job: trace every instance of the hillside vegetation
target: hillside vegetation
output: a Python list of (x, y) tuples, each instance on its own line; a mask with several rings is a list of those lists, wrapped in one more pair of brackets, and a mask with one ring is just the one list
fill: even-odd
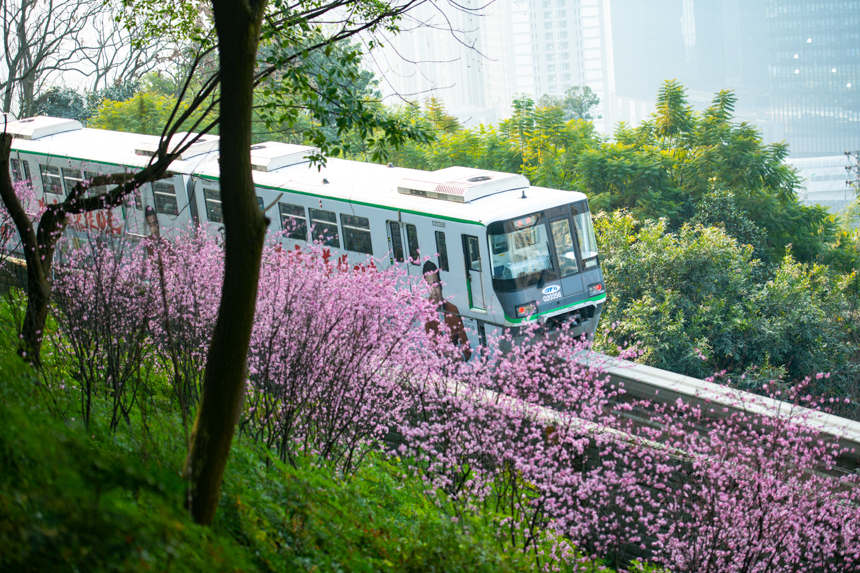
[(353, 475), (345, 477), (323, 464), (286, 465), (250, 438), (241, 437), (233, 447), (218, 516), (212, 528), (196, 525), (181, 507), (186, 485), (179, 472), (187, 450), (181, 418), (164, 395), (112, 432), (106, 423), (111, 405), (100, 398), (94, 405), (92, 421), (87, 427), (76, 413), (81, 409), (75, 394), (49, 390), (12, 351), (11, 341), (4, 336), (0, 364), (0, 569), (7, 571), (520, 571), (533, 567), (523, 554), (503, 551), (489, 519), (455, 511), (437, 496), (429, 495), (423, 482), (380, 456), (374, 456)]

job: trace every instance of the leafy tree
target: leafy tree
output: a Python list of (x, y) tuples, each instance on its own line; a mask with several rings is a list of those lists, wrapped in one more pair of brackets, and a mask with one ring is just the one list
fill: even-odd
[(738, 207), (735, 195), (730, 191), (716, 189), (704, 195), (696, 206), (695, 215), (690, 219), (690, 223), (705, 226), (721, 226), (726, 233), (734, 238), (741, 244), (752, 245), (754, 257), (759, 260), (765, 260), (768, 254), (766, 249), (767, 243), (764, 231), (750, 219), (746, 212)]
[(41, 93), (35, 100), (32, 105), (32, 110), (34, 115), (44, 115), (74, 119), (81, 121), (85, 120), (88, 114), (87, 103), (84, 97), (74, 89), (68, 88), (53, 87), (45, 92)]
[[(547, 125), (546, 119), (540, 120), (541, 109), (538, 109), (538, 124), (546, 125), (547, 129), (540, 131), (527, 143), (522, 171), (534, 185), (563, 189), (577, 189), (580, 159), (592, 148), (598, 144), (599, 139), (591, 122), (583, 120), (573, 120)], [(556, 116), (553, 120), (561, 119)]]
[(424, 104), (424, 116), (439, 133), (453, 133), (462, 129), (462, 125), (458, 119), (448, 113), (442, 101), (435, 97), (431, 97), (426, 100)]
[(454, 165), (462, 165), (485, 169), (513, 172), (519, 171), (521, 159), (517, 149), (513, 147), (493, 129), (480, 126), (473, 129), (442, 135), (426, 153), (428, 167), (432, 169), (439, 169)]
[(794, 172), (784, 161), (788, 152), (786, 144), (763, 144), (759, 131), (747, 124), (732, 121), (736, 97), (729, 91), (717, 92), (710, 106), (701, 113), (694, 112), (688, 104), (683, 86), (673, 80), (665, 83), (658, 95), (657, 110), (651, 119), (634, 128), (622, 124), (615, 132), (615, 143), (607, 143), (586, 151), (581, 162), (580, 180), (584, 188), (596, 197), (598, 206), (605, 209), (627, 208), (639, 218), (666, 217), (671, 228), (675, 230), (698, 215), (703, 222), (715, 223), (720, 216), (714, 202), (732, 196), (731, 205), (726, 205), (734, 221), (722, 221), (729, 232), (738, 232), (737, 239), (747, 241), (758, 235), (753, 228), (737, 219), (740, 215), (764, 234), (764, 244), (756, 247), (767, 252), (769, 262), (777, 264), (791, 244), (793, 254), (801, 261), (812, 261), (823, 254), (834, 237), (835, 223), (823, 208), (802, 206), (795, 195), (798, 181)]
[(635, 344), (642, 353), (641, 360), (654, 366), (702, 378), (720, 370), (746, 386), (774, 377), (794, 381), (817, 371), (833, 372), (827, 383), (814, 383), (812, 389), (821, 395), (859, 398), (856, 318), (857, 314), (856, 275), (836, 276), (824, 265), (803, 265), (788, 252), (771, 274), (762, 272), (762, 263), (754, 257), (754, 247), (740, 243), (722, 228), (686, 224), (672, 233), (664, 220), (639, 222), (630, 213), (618, 212), (597, 216), (596, 224), (608, 299), (596, 338), (598, 346), (613, 353), (620, 346)]
[[(427, 141), (428, 133), (425, 124), (418, 124), (387, 109), (380, 103), (381, 97), (376, 88), (377, 81), (361, 64), (361, 49), (359, 45), (344, 41), (331, 44), (325, 49), (310, 53), (296, 64), (275, 72), (257, 90), (255, 96), (255, 118), (276, 138), (313, 145), (325, 150), (327, 156), (358, 155), (376, 161), (387, 161), (392, 150), (400, 147), (410, 140), (421, 142)], [(261, 63), (275, 62), (290, 55), (296, 49), (273, 41), (264, 46), (260, 57)], [(320, 42), (323, 37), (319, 32), (303, 41), (310, 45)]]
[(531, 137), (535, 126), (535, 103), (533, 99), (527, 96), (521, 96), (513, 100), (512, 105), (513, 112), (510, 118), (501, 122), (499, 126), (500, 132), (506, 137), (514, 141), (524, 150), (526, 140)]
[(544, 95), (539, 100), (538, 105), (542, 107), (554, 107), (563, 110), (565, 120), (576, 119), (590, 120), (595, 119), (593, 111), (600, 101), (596, 93), (588, 86), (573, 86), (566, 90), (564, 96), (556, 96)]

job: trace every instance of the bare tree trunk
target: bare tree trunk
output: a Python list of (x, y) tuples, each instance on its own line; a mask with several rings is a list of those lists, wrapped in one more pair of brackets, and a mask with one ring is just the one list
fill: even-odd
[(255, 62), (261, 22), (267, 0), (248, 0), (244, 2), (229, 0), (213, 0), (221, 72), (220, 133), (220, 180), (225, 232), (225, 270), (222, 297), (207, 360), (202, 397), (195, 424), (185, 470), (189, 480), (187, 504), (194, 520), (202, 525), (211, 523), (217, 507), (223, 475), (240, 411), (247, 377), (247, 354), (254, 315), (261, 256), (267, 223), (256, 202), (250, 166), (251, 116)]
[[(44, 328), (47, 316), (51, 290), (50, 273), (56, 239), (62, 232), (65, 226), (65, 216), (50, 211), (43, 217), (37, 233), (21, 202), (17, 198), (10, 175), (9, 163), (12, 139), (11, 134), (4, 133), (0, 135), (0, 197), (9, 212), (21, 238), (27, 266), (27, 282), (28, 302), (19, 344), (19, 352), (30, 364), (40, 365), (40, 351)], [(49, 241), (49, 245), (41, 245), (44, 236)]]
[(32, 110), (35, 99), (35, 82), (36, 78), (31, 74), (29, 74), (20, 80), (21, 92), (21, 100), (19, 103), (19, 116), (23, 118), (32, 116)]

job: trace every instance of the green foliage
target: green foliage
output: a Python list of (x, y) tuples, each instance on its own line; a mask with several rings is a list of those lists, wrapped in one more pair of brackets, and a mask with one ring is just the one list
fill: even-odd
[(602, 255), (602, 265), (609, 298), (602, 324), (617, 324), (615, 329), (598, 334), (599, 345), (610, 350), (609, 335), (620, 345), (638, 344), (646, 363), (704, 378), (713, 372), (745, 361), (748, 297), (752, 291), (751, 271), (758, 264), (752, 259), (752, 247), (738, 245), (736, 241), (718, 228), (685, 225), (676, 233), (668, 233), (665, 221), (639, 223), (630, 214), (618, 213), (596, 219), (596, 229)]
[(683, 137), (691, 132), (695, 124), (692, 109), (687, 102), (685, 90), (677, 80), (667, 80), (657, 93), (656, 110), (654, 117), (654, 134), (671, 146), (683, 145)]
[(203, 45), (212, 40), (210, 33), (212, 28), (211, 9), (209, 0), (184, 0), (180, 2), (167, 3), (156, 0), (109, 0), (117, 6), (117, 20), (130, 31), (133, 42), (144, 45), (152, 38), (166, 38), (179, 43), (188, 42)]
[(95, 427), (89, 435), (78, 419), (56, 419), (44, 404), (63, 400), (62, 395), (49, 395), (48, 389), (26, 374), (28, 367), (9, 352), (4, 352), (0, 364), (0, 393), (0, 510), (0, 568), (11, 571), (82, 570), (90, 571), (205, 570), (247, 570), (253, 568), (253, 560), (230, 539), (192, 523), (180, 508), (185, 484), (175, 470), (183, 446), (166, 427), (152, 426), (148, 445), (138, 442), (132, 434), (114, 437)]
[(447, 113), (443, 103), (438, 99), (433, 97), (426, 100), (424, 106), (424, 115), (430, 123), (437, 133), (453, 133), (463, 128), (457, 118)]
[(790, 245), (793, 255), (803, 262), (810, 262), (822, 257), (834, 238), (836, 223), (823, 208), (802, 206), (796, 196), (797, 176), (784, 161), (788, 152), (785, 144), (764, 144), (758, 131), (750, 125), (732, 121), (736, 96), (727, 90), (717, 93), (709, 107), (701, 113), (695, 113), (687, 103), (684, 87), (673, 80), (665, 83), (658, 95), (657, 110), (651, 119), (634, 128), (622, 124), (616, 131), (614, 144), (605, 144), (587, 151), (581, 162), (580, 179), (583, 188), (594, 195), (597, 207), (609, 210), (625, 208), (639, 218), (667, 218), (670, 229), (676, 229), (689, 220), (721, 225), (740, 242), (752, 241), (757, 253), (765, 255), (769, 263), (778, 264)]
[(671, 233), (665, 220), (639, 222), (630, 213), (618, 212), (597, 217), (596, 224), (608, 299), (596, 339), (597, 347), (613, 353), (620, 346), (635, 344), (642, 353), (641, 360), (655, 366), (701, 378), (723, 370), (744, 386), (754, 386), (757, 380), (775, 376), (791, 381), (819, 372), (832, 372), (830, 379), (815, 382), (813, 389), (824, 396), (851, 397), (855, 405), (841, 411), (853, 416), (860, 393), (858, 382), (857, 273), (837, 275), (824, 265), (799, 263), (789, 251), (772, 273), (763, 272), (762, 263), (754, 257), (755, 249), (736, 240), (722, 228), (687, 224)]
[(590, 120), (595, 119), (593, 110), (599, 103), (599, 98), (595, 92), (588, 86), (574, 86), (567, 89), (563, 97), (544, 95), (539, 100), (539, 106), (544, 107), (555, 107), (561, 109), (564, 115), (564, 120), (577, 119)]
[[(89, 119), (88, 127), (156, 135), (160, 135), (176, 104), (176, 99), (170, 96), (152, 92), (141, 92), (124, 101), (103, 100), (94, 115)], [(183, 126), (186, 130), (190, 130), (196, 120), (203, 114), (199, 111), (194, 113), (190, 119)], [(180, 110), (184, 110), (188, 106), (180, 104)]]
[[(529, 569), (528, 558), (514, 552), (507, 554), (500, 551), (494, 529), (476, 515), (462, 515), (458, 518), (441, 510), (445, 501), (427, 495), (422, 481), (408, 476), (397, 466), (378, 458), (363, 466), (356, 475), (346, 481), (335, 480), (327, 469), (297, 470), (246, 446), (235, 449), (232, 456), (221, 509), (215, 528), (229, 531), (236, 539), (254, 546), (260, 562), (269, 570), (422, 571), (509, 571)], [(267, 461), (261, 464), (261, 454)]]
[[(389, 111), (381, 105), (372, 74), (361, 67), (361, 48), (347, 42), (331, 43), (323, 50), (306, 51), (308, 47), (324, 42), (325, 36), (320, 29), (311, 27), (306, 30), (283, 30), (269, 34), (260, 48), (260, 59), (264, 65), (277, 67), (278, 72), (257, 89), (255, 107), (258, 118), (270, 132), (287, 141), (298, 141), (319, 147), (321, 154), (317, 159), (324, 160), (323, 155), (339, 156), (360, 154), (375, 161), (387, 161), (392, 149), (400, 148), (408, 141), (426, 142), (430, 138), (425, 125), (411, 121), (409, 117)], [(293, 59), (296, 54), (304, 51), (301, 58)]]
[(74, 119), (81, 121), (85, 121), (89, 114), (87, 103), (85, 97), (73, 89), (67, 88), (53, 87), (42, 93), (35, 99), (32, 109), (33, 115), (46, 115), (54, 117), (58, 117)]

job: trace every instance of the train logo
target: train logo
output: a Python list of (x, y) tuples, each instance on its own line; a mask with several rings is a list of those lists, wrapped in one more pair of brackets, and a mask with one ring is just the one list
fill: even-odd
[(547, 302), (561, 298), (561, 289), (559, 285), (555, 284), (546, 286), (542, 291), (543, 296), (542, 298), (543, 302)]

